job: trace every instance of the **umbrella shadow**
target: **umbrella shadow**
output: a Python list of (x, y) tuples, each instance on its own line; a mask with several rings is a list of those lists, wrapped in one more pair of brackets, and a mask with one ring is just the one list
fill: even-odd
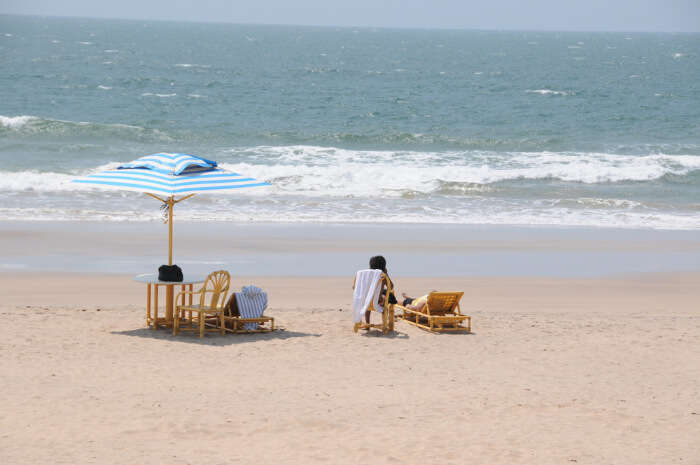
[(225, 346), (237, 344), (254, 342), (264, 340), (283, 340), (301, 337), (320, 337), (320, 334), (291, 331), (279, 328), (272, 332), (260, 333), (242, 333), (234, 334), (228, 333), (223, 336), (217, 333), (207, 333), (204, 338), (200, 338), (198, 332), (182, 332), (174, 337), (171, 330), (154, 330), (150, 328), (138, 328), (138, 329), (119, 331), (112, 331), (111, 334), (145, 338), (156, 340), (165, 340), (184, 343), (213, 346)]

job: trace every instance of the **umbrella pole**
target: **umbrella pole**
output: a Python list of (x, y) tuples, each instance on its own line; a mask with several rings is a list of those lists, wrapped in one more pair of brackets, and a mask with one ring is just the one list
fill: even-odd
[(173, 264), (172, 256), (173, 254), (173, 207), (175, 202), (174, 200), (174, 196), (172, 196), (167, 199), (168, 209), (169, 236), (168, 266)]
[[(174, 196), (170, 196), (167, 200), (168, 208), (169, 239), (168, 265), (172, 265), (173, 245), (173, 208), (175, 201)], [(174, 285), (166, 285), (166, 321), (173, 321), (174, 318), (179, 316), (174, 314)]]

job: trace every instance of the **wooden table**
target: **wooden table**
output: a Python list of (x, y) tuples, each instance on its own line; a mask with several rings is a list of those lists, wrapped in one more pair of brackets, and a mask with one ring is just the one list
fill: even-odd
[[(147, 326), (152, 325), (154, 330), (160, 325), (167, 326), (172, 326), (175, 303), (174, 301), (174, 287), (180, 285), (183, 292), (186, 290), (193, 291), (193, 284), (203, 283), (206, 277), (198, 275), (185, 275), (183, 281), (179, 282), (162, 281), (158, 279), (158, 273), (150, 273), (148, 274), (141, 274), (134, 277), (134, 281), (147, 284), (146, 317)], [(159, 296), (158, 291), (161, 286), (165, 286), (165, 317), (158, 318)], [(183, 295), (180, 304), (185, 305), (185, 295)], [(190, 293), (188, 305), (192, 305), (192, 296)], [(151, 314), (151, 309), (153, 309), (153, 317)], [(152, 303), (152, 294), (153, 296), (153, 306)]]

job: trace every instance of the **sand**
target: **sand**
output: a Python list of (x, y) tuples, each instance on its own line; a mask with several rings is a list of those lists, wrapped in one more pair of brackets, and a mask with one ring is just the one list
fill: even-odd
[(392, 336), (352, 332), (350, 308), (350, 278), (274, 277), (234, 277), (234, 285), (257, 283), (271, 293), (269, 312), (284, 329), (267, 335), (178, 335), (144, 328), (145, 289), (125, 275), (3, 273), (0, 278), (4, 324), (0, 327), (0, 373), (4, 397), (0, 417), (0, 464), (127, 464), (329, 463), (640, 464), (700, 464), (700, 273), (643, 274), (601, 278), (489, 277), (396, 278), (398, 289), (415, 294), (428, 288), (465, 290), (464, 310), (473, 316), (473, 335), (434, 335), (399, 321)]

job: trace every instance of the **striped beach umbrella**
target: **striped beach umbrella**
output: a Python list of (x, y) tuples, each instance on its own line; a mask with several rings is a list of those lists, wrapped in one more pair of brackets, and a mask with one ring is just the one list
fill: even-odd
[(169, 238), (169, 253), (168, 264), (172, 266), (173, 212), (174, 205), (198, 193), (225, 192), (245, 188), (270, 185), (267, 183), (235, 173), (227, 172), (218, 167), (216, 162), (192, 155), (179, 153), (159, 153), (142, 157), (131, 162), (120, 165), (117, 169), (103, 171), (73, 180), (73, 182), (102, 188), (135, 191), (142, 192), (164, 203), (168, 210)]

